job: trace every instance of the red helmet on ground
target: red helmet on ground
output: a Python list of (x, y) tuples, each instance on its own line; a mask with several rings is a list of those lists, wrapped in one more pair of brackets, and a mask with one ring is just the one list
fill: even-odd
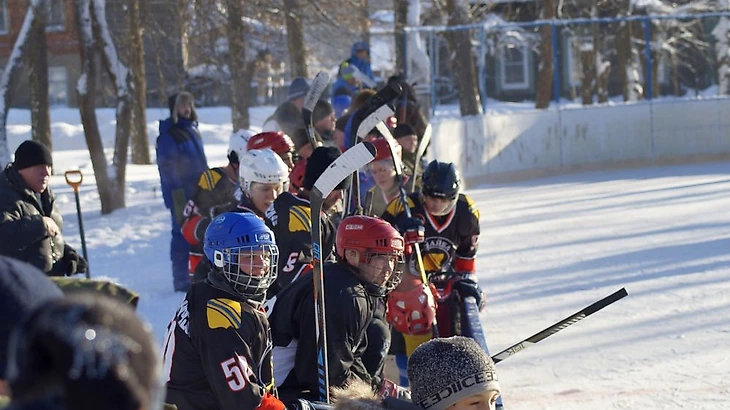
[(283, 132), (275, 132), (264, 132), (256, 134), (249, 139), (247, 143), (247, 150), (268, 148), (280, 155), (283, 155), (294, 151), (295, 146), (291, 138)]
[(388, 295), (386, 319), (392, 326), (396, 330), (405, 334), (416, 335), (425, 334), (430, 332), (436, 316), (436, 296), (437, 292), (433, 284), (426, 285), (422, 283), (407, 291), (400, 292), (395, 290)]
[[(375, 147), (377, 152), (374, 161), (386, 160), (392, 158), (390, 149), (388, 144), (385, 138), (379, 138), (372, 141), (372, 143)], [(396, 143), (394, 145), (394, 149), (396, 157), (399, 161), (402, 160), (402, 146)]]

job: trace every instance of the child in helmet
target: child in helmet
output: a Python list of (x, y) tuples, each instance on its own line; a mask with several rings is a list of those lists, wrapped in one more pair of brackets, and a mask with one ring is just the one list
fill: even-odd
[[(399, 197), (401, 193), (399, 182), (396, 177), (396, 173), (392, 155), (387, 142), (384, 138), (380, 138), (373, 141), (377, 151), (376, 159), (367, 165), (375, 185), (368, 190), (372, 193), (372, 200), (370, 214), (377, 216), (382, 215), (385, 211), (388, 204), (393, 200)], [(401, 154), (402, 150), (401, 146), (396, 144), (395, 149), (396, 161), (401, 161)]]
[(273, 233), (260, 218), (250, 213), (224, 213), (213, 219), (205, 233), (204, 250), (213, 267), (206, 280), (193, 284), (169, 325), (165, 339), (164, 351), (167, 388), (167, 402), (176, 405), (179, 410), (211, 409), (234, 410), (284, 410), (284, 404), (274, 397), (273, 374), (271, 364), (271, 342), (269, 326), (262, 304), (267, 289), (276, 278), (278, 251)]
[[(402, 236), (389, 224), (381, 219), (367, 216), (351, 216), (343, 219), (337, 230), (336, 241), (337, 262), (323, 265), (326, 326), (328, 345), (329, 382), (332, 387), (343, 387), (352, 380), (359, 379), (372, 384), (375, 375), (370, 369), (377, 367), (365, 362), (363, 357), (371, 343), (381, 343), (387, 351), (387, 341), (370, 341), (366, 334), (380, 299), (392, 291), (400, 281), (401, 273), (395, 269), (403, 254), (404, 244)], [(317, 346), (314, 326), (315, 318), (312, 271), (292, 283), (278, 294), (270, 315), (274, 348), (274, 366), (279, 393), (283, 399), (303, 398), (309, 400), (317, 400)], [(390, 339), (386, 331), (383, 337)]]
[[(461, 183), (454, 164), (436, 161), (432, 161), (426, 168), (423, 174), (420, 192), (408, 194), (407, 201), (412, 217), (408, 219), (401, 200), (397, 198), (389, 204), (383, 218), (398, 228), (403, 235), (407, 245), (420, 244), (424, 268), (430, 283), (441, 291), (442, 298), (437, 301), (439, 309), (435, 313), (434, 289), (427, 284), (422, 283), (416, 265), (415, 257), (411, 254), (407, 264), (407, 273), (399, 288), (390, 295), (388, 301), (388, 318), (395, 330), (405, 335), (405, 347), (400, 351), (394, 351), (401, 374), (401, 383), (406, 383), (405, 372), (406, 358), (418, 345), (431, 337), (431, 324), (436, 314), (439, 336), (451, 336), (457, 334), (457, 327), (451, 318), (454, 310), (459, 308), (450, 290), (455, 288), (461, 296), (474, 296), (483, 309), (484, 298), (475, 273), (475, 259), (480, 231), (478, 211), (473, 201), (467, 195), (460, 193)], [(394, 348), (399, 344), (394, 335)]]

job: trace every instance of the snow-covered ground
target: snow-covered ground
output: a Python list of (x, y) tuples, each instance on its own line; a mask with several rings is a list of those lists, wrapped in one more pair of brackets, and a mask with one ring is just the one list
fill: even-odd
[[(487, 310), (481, 315), (493, 354), (625, 286), (630, 296), (499, 364), (504, 399), (508, 409), (728, 409), (730, 403), (730, 162), (589, 173), (507, 184), (486, 186), (468, 191), (480, 208), (482, 233), (478, 262), (481, 286), (488, 292)], [(63, 231), (70, 243), (80, 249), (73, 191), (63, 182), (62, 171), (78, 167), (86, 173), (80, 196), (92, 276), (111, 278), (141, 293), (139, 313), (149, 321), (159, 339), (183, 295), (173, 292), (169, 259), (169, 215), (162, 203), (156, 166), (129, 166), (127, 208), (102, 217), (77, 110), (53, 110), (55, 176), (51, 179), (65, 222)], [(223, 165), (230, 126), (228, 108), (212, 108), (199, 111), (210, 166)], [(29, 113), (11, 109), (9, 123), (11, 153), (20, 141), (29, 137)], [(113, 130), (113, 110), (100, 110), (100, 122), (109, 147)], [(150, 138), (154, 150), (155, 120), (166, 115), (160, 110), (149, 110)], [(271, 108), (252, 111), (253, 124), (261, 124)]]

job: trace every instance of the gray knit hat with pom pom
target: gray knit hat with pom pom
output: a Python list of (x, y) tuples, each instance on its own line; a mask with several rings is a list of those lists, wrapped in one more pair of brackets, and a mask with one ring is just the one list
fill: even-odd
[(459, 336), (447, 338), (439, 338), (431, 340), (419, 346), (408, 359), (407, 373), (411, 388), (413, 403), (420, 405), (423, 409), (436, 410), (444, 410), (459, 401), (470, 396), (487, 391), (500, 391), (498, 379), (494, 363), (473, 339)]

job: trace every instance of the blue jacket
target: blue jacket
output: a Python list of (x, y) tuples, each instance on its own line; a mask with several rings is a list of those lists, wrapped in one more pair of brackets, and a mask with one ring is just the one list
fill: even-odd
[(174, 209), (173, 198), (173, 192), (179, 189), (183, 189), (186, 199), (191, 199), (200, 175), (205, 171), (209, 169), (205, 155), (202, 140), (197, 129), (197, 122), (183, 118), (179, 118), (177, 123), (173, 124), (171, 118), (167, 118), (159, 123), (159, 136), (156, 143), (156, 154), (161, 183), (161, 189), (165, 205), (169, 209)]
[(344, 89), (348, 91), (347, 94), (351, 97), (356, 96), (360, 91), (358, 85), (350, 85), (346, 80), (339, 76), (332, 86), (332, 98), (341, 93), (337, 93), (339, 89)]
[(375, 78), (372, 72), (371, 65), (369, 61), (358, 59), (353, 53), (346, 61), (350, 64), (355, 66), (364, 74), (370, 78), (375, 82)]

